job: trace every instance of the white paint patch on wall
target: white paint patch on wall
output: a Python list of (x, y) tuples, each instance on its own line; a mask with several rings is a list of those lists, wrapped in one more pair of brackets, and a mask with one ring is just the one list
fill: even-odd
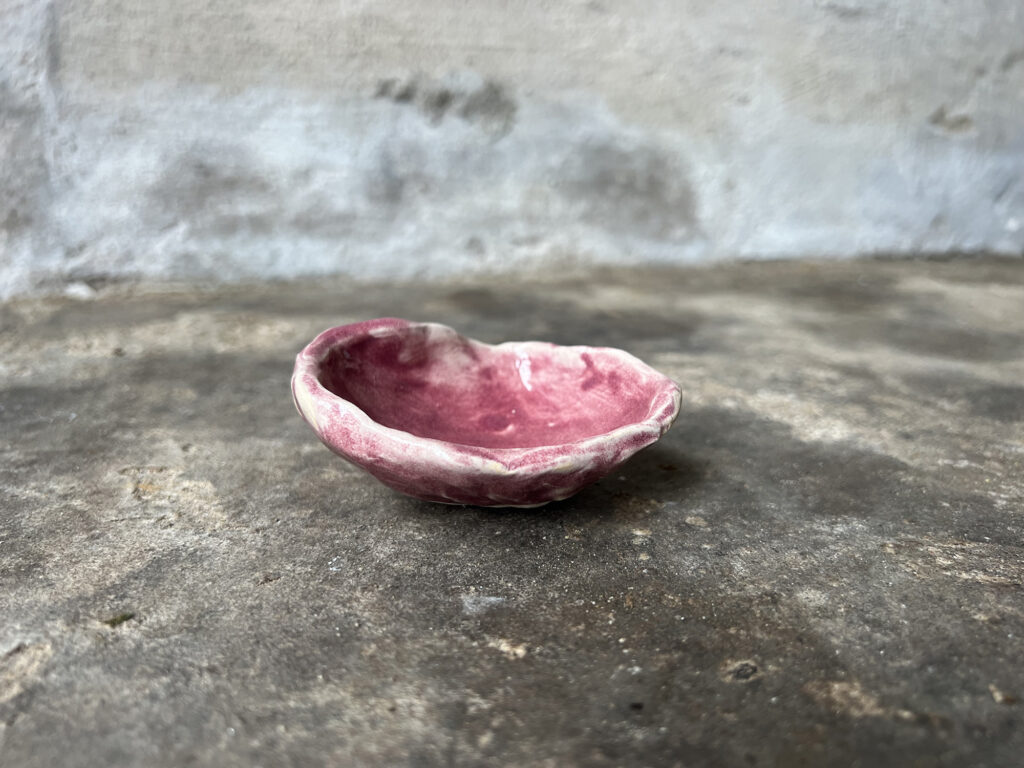
[(798, 2), (773, 10), (758, 2), (710, 8), (706, 3), (526, 4), (533, 14), (513, 14), (501, 4), (434, 4), (430, 14), (415, 4), (322, 6), (226, 2), (215, 15), (202, 2), (156, 3), (144, 15), (113, 1), (52, 3), (28, 0), (5, 7), (0, 38), (0, 297), (81, 280), (134, 277), (228, 280), (337, 273), (363, 278), (428, 278), (595, 263), (686, 263), (722, 259), (978, 251), (1024, 254), (1024, 11), (1015, 0), (953, 3)]

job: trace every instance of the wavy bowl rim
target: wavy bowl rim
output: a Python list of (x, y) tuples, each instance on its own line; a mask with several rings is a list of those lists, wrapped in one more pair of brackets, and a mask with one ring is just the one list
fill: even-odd
[[(450, 458), (459, 457), (459, 464), (469, 464), (478, 473), (503, 475), (551, 471), (571, 471), (586, 458), (600, 453), (610, 445), (636, 445), (626, 457), (655, 442), (668, 431), (678, 416), (681, 406), (681, 389), (678, 383), (630, 353), (618, 348), (583, 345), (562, 345), (540, 341), (511, 341), (489, 344), (470, 338), (441, 323), (413, 321), (390, 317), (386, 317), (331, 327), (321, 332), (297, 354), (291, 380), (293, 401), (300, 414), (327, 446), (344, 456), (373, 463), (373, 459), (350, 451), (330, 440), (320, 422), (319, 406), (327, 406), (351, 417), (358, 426), (391, 443), (400, 443), (417, 450), (419, 456), (445, 454)], [(538, 345), (568, 350), (612, 352), (636, 369), (649, 371), (659, 380), (645, 420), (629, 423), (610, 431), (567, 442), (520, 448), (490, 448), (420, 436), (384, 425), (374, 420), (356, 404), (328, 390), (319, 380), (320, 366), (331, 350), (361, 334), (383, 336), (392, 331), (408, 328), (425, 328), (464, 340), (472, 345), (489, 349), (518, 345)]]

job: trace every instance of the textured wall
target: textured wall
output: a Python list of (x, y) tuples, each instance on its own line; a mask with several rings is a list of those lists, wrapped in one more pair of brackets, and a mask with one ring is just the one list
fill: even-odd
[(338, 271), (369, 277), (448, 274), (591, 261), (695, 261), (724, 258), (984, 250), (1018, 254), (1024, 251), (1024, 8), (1019, 0), (816, 0), (704, 2), (430, 0), (416, 3), (243, 0), (0, 2), (0, 295), (102, 276), (211, 277), (279, 276)]

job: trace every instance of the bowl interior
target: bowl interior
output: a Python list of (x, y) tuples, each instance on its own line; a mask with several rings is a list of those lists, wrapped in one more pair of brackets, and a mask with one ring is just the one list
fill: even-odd
[(377, 423), (421, 437), (489, 448), (525, 448), (570, 443), (646, 419), (661, 382), (615, 351), (582, 347), (563, 347), (535, 342), (486, 346), (432, 326), (412, 326), (349, 339), (334, 347), (320, 363), (319, 382), (330, 392), (356, 405)]

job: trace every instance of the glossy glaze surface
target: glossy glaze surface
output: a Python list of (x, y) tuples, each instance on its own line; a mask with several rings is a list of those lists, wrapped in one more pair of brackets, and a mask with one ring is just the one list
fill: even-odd
[(566, 443), (598, 435), (644, 419), (659, 382), (623, 373), (621, 354), (604, 350), (571, 348), (542, 343), (517, 343), (490, 347), (421, 326), (396, 329), (385, 336), (367, 336), (333, 350), (322, 363), (320, 382), (332, 393), (355, 404), (378, 423), (422, 437), (475, 446), (495, 448), (520, 448)]
[(487, 506), (534, 506), (567, 497), (610, 471), (667, 430), (679, 409), (679, 391), (674, 382), (625, 352), (608, 348), (558, 346), (541, 342), (513, 342), (492, 346), (469, 339), (444, 326), (388, 318), (329, 329), (298, 355), (292, 387), (297, 408), (327, 446), (397, 490), (426, 500)]

